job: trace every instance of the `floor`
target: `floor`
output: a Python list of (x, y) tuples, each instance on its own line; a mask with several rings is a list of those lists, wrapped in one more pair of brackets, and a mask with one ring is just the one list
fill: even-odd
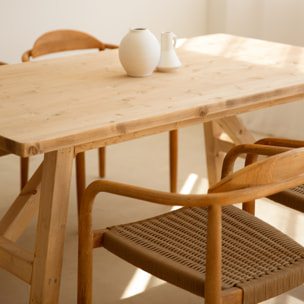
[[(94, 280), (93, 303), (107, 304), (168, 303), (184, 304), (189, 303), (203, 303), (202, 299), (159, 280), (129, 265), (102, 249), (97, 249), (94, 253)], [(157, 135), (111, 146), (107, 148), (107, 179), (162, 190), (167, 190), (169, 185), (168, 172), (168, 133)], [(199, 193), (206, 192), (207, 186), (203, 133), (202, 126), (186, 127), (179, 131), (179, 191), (185, 193)], [(167, 211), (168, 207), (132, 201), (108, 195), (99, 195), (94, 206), (94, 226), (102, 228), (108, 225), (139, 219)], [(60, 303), (69, 304), (76, 303), (77, 273), (77, 221), (75, 187), (75, 174), (73, 173), (66, 237), (64, 261), (60, 299)], [(304, 215), (278, 206), (268, 200), (259, 200), (257, 206), (257, 215), (275, 225), (304, 245), (304, 236), (300, 227), (304, 227)], [(0, 197), (1, 201), (0, 214), (5, 212), (17, 194), (19, 185), (19, 159), (15, 156), (0, 157)], [(29, 286), (0, 268), (0, 304), (23, 304), (28, 303), (29, 295)], [(290, 292), (275, 299), (263, 302), (269, 304), (299, 304), (304, 302), (304, 285)], [(97, 151), (86, 152), (87, 166), (87, 181), (90, 182), (97, 178)], [(32, 249), (34, 245), (35, 223), (35, 218), (21, 237), (18, 242), (27, 248)], [(42, 160), (40, 156), (31, 158), (30, 164), (32, 172)]]

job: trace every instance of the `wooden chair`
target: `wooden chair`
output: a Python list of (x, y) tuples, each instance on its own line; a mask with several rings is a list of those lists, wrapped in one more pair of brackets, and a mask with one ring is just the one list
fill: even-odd
[(0, 61), (0, 65), (7, 65), (7, 63)]
[[(44, 34), (37, 39), (32, 49), (25, 52), (22, 56), (22, 61), (25, 62), (30, 61), (30, 58), (34, 58), (53, 53), (75, 50), (88, 49), (97, 49), (100, 51), (107, 49), (113, 49), (118, 48), (118, 46), (101, 42), (91, 35), (81, 32), (72, 30), (56, 30)], [(170, 136), (170, 192), (176, 192), (177, 184), (177, 129), (169, 132)], [(84, 153), (80, 153), (76, 156), (77, 186), (77, 197), (79, 202), (85, 187), (85, 160)], [(28, 179), (28, 158), (21, 158), (21, 188), (23, 188)], [(105, 177), (105, 157), (106, 151), (104, 146), (98, 149), (99, 161), (99, 173), (100, 177)]]
[[(72, 30), (54, 30), (46, 33), (39, 37), (35, 42), (32, 49), (25, 52), (22, 56), (22, 62), (28, 62), (31, 58), (35, 58), (54, 53), (77, 50), (97, 49), (100, 51), (107, 49), (114, 49), (119, 47), (116, 45), (104, 43), (89, 34), (83, 32)], [(77, 196), (79, 200), (85, 187), (85, 160), (84, 153), (81, 153), (76, 156), (77, 178)], [(29, 158), (21, 158), (21, 189), (24, 187), (28, 179), (28, 174)], [(101, 147), (99, 150), (99, 171), (100, 177), (104, 177), (105, 173), (105, 148)]]
[[(304, 248), (276, 229), (247, 212), (232, 205), (236, 203), (251, 201), (302, 184), (304, 180), (304, 148), (292, 149), (261, 145), (242, 145), (232, 149), (224, 163), (223, 171), (226, 176), (209, 190), (208, 194), (194, 195), (184, 195), (157, 191), (101, 180), (91, 183), (86, 190), (80, 207), (79, 230), (78, 289), (78, 304), (92, 303), (92, 252), (94, 248), (103, 247), (132, 264), (158, 277), (195, 294), (204, 297), (206, 304), (254, 304), (276, 296), (302, 284), (304, 280)], [(99, 192), (106, 192), (150, 202), (168, 205), (180, 205), (185, 207), (180, 209), (148, 219), (129, 224), (125, 224), (97, 230), (92, 228), (92, 210), (95, 197)], [(272, 155), (232, 173), (234, 158), (242, 153)]]
[[(304, 186), (303, 184), (296, 187), (289, 189), (283, 191), (269, 196), (268, 198), (274, 201), (283, 205), (299, 211), (304, 213)], [(264, 138), (257, 141), (256, 140), (256, 144), (265, 146), (263, 150), (259, 153), (266, 155), (269, 155), (270, 151), (272, 151), (272, 147), (268, 148), (268, 146), (275, 146), (282, 151), (292, 148), (304, 147), (304, 141), (298, 140), (287, 139), (277, 138)], [(232, 168), (237, 157), (244, 153), (243, 149), (247, 146), (241, 146), (236, 150), (234, 151), (233, 156), (230, 152), (226, 157), (226, 162), (224, 165), (222, 172), (222, 178), (231, 172)], [(254, 201), (250, 203), (246, 203), (243, 208), (252, 214), (256, 213), (255, 212), (255, 206)], [(255, 162), (259, 155), (252, 153), (247, 156), (246, 160), (245, 165)]]

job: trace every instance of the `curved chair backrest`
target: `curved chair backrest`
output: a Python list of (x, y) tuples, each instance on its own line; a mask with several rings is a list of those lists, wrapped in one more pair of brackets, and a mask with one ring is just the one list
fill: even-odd
[(72, 30), (54, 30), (56, 31), (51, 31), (44, 34), (37, 39), (32, 49), (25, 52), (22, 56), (22, 61), (25, 62), (30, 61), (30, 57), (35, 58), (40, 56), (49, 54), (54, 53), (66, 51), (88, 49), (96, 49), (103, 50), (107, 48), (111, 49), (119, 47), (111, 44), (106, 44), (100, 41), (94, 37), (86, 33), (78, 31)]
[[(253, 164), (225, 177), (215, 185), (209, 188), (209, 192), (222, 192), (224, 191), (245, 188), (252, 185), (266, 185), (270, 183), (279, 183), (285, 180), (291, 179), (296, 175), (304, 174), (304, 148), (300, 148), (285, 152), (265, 159)], [(261, 166), (267, 163), (267, 170), (260, 170)], [(275, 150), (281, 151), (280, 147), (271, 147)], [(256, 150), (258, 152), (259, 145), (257, 145)]]
[(7, 65), (7, 63), (0, 61), (0, 65)]

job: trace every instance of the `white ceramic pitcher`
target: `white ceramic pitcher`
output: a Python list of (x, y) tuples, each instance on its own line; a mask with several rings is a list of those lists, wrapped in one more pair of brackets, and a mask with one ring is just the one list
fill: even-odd
[(175, 34), (172, 32), (163, 32), (161, 35), (161, 50), (160, 59), (159, 63), (157, 67), (159, 71), (164, 72), (168, 72), (173, 71), (182, 65), (181, 64), (181, 63), (177, 56), (175, 51), (176, 43), (177, 39)]

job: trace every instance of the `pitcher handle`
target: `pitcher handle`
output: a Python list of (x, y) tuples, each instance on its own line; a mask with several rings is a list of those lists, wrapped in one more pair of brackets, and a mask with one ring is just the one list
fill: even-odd
[(177, 41), (177, 37), (174, 33), (172, 38), (173, 40), (173, 46), (175, 49)]

